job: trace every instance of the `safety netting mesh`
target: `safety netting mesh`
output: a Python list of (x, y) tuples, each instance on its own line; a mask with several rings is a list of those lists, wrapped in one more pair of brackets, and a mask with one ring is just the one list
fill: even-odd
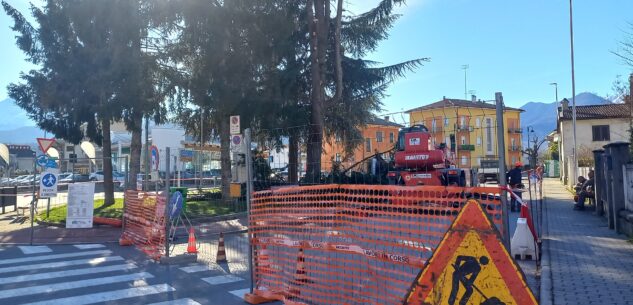
[(123, 230), (120, 242), (122, 244), (132, 244), (148, 255), (152, 259), (158, 260), (165, 254), (165, 209), (166, 199), (164, 195), (153, 193), (128, 190), (125, 194), (123, 225)]
[(254, 193), (251, 203), (249, 232), (253, 242), (255, 267), (254, 274), (256, 295), (289, 303), (328, 304), (401, 304), (414, 279), (438, 245), (454, 219), (469, 198), (477, 199), (488, 213), (492, 220), (503, 233), (499, 189), (482, 187), (476, 188), (424, 186), (412, 187), (373, 185), (322, 185), (287, 187)]

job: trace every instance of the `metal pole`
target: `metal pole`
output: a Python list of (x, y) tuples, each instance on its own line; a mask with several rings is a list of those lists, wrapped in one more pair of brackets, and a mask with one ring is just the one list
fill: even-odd
[(143, 180), (143, 190), (145, 191), (149, 191), (149, 169), (150, 165), (149, 146), (149, 118), (146, 118), (145, 127), (145, 151), (144, 149), (145, 155), (145, 165), (144, 169), (145, 173)]
[(464, 92), (465, 98), (463, 99), (467, 100), (468, 99), (467, 92), (467, 69), (469, 69), (469, 65), (463, 65), (462, 68), (464, 71)]
[(123, 190), (125, 195), (125, 190), (130, 188), (129, 183), (130, 179), (129, 178), (128, 156), (126, 155), (124, 158), (125, 175), (124, 182), (125, 186)]
[[(247, 128), (244, 132), (245, 134), (244, 138), (245, 150), (245, 158), (247, 178), (246, 189), (246, 203), (247, 213), (249, 221), (248, 227), (250, 228), (250, 219), (251, 199), (253, 174), (252, 169), (251, 146), (251, 129)], [(253, 260), (253, 247), (251, 239), (249, 235), (249, 268), (251, 280), (250, 281), (250, 292), (253, 293), (254, 286), (253, 283), (254, 279)]]
[(503, 102), (503, 97), (501, 92), (495, 93), (496, 107), (497, 131), (498, 152), (499, 160), (499, 184), (502, 188), (501, 194), (503, 226), (504, 244), (509, 252), (510, 251), (509, 222), (509, 216), (507, 202), (507, 195), (505, 188), (507, 184), (506, 171), (505, 144), (504, 133)]
[(575, 95), (576, 97), (575, 88), (575, 74), (574, 51), (574, 45), (573, 22), (573, 11), (572, 4), (573, 0), (569, 0), (570, 18), (570, 31), (571, 53), (571, 65), (572, 87), (572, 115), (573, 137), (573, 153), (572, 153), (574, 161), (574, 175), (578, 176), (577, 144), (576, 123), (576, 108)]
[(164, 215), (165, 221), (165, 253), (166, 257), (169, 257), (169, 246), (170, 220), (169, 210), (170, 192), (170, 148), (166, 146), (165, 153), (166, 166), (165, 177), (166, 178), (165, 195), (166, 199), (165, 204), (165, 217)]
[(37, 204), (36, 193), (36, 179), (37, 163), (35, 159), (34, 160), (33, 181), (32, 194), (32, 198), (30, 210), (30, 245), (33, 245), (34, 225), (34, 213), (35, 205)]

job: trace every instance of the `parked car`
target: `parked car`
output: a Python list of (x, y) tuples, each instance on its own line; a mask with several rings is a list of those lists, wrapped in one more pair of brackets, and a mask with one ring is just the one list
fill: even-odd
[(89, 180), (92, 181), (103, 181), (104, 179), (104, 172), (102, 171), (98, 171), (91, 173), (89, 176)]
[[(91, 173), (89, 176), (89, 180), (92, 181), (104, 181), (104, 172), (102, 171), (98, 171)], [(120, 184), (125, 182), (125, 174), (117, 172), (118, 171), (113, 171), (113, 181)]]
[(80, 174), (72, 174), (70, 175), (65, 177), (65, 178), (57, 180), (59, 181), (57, 182), (61, 184), (63, 183), (67, 184), (69, 183), (82, 182), (86, 182), (90, 181), (89, 176), (90, 175)]
[[(160, 178), (156, 181), (147, 181), (148, 186), (149, 190), (154, 190), (157, 188), (162, 188), (165, 184), (164, 185), (164, 180), (161, 178)], [(137, 184), (140, 183), (145, 184), (145, 174), (141, 173), (140, 173), (138, 174), (137, 175)]]

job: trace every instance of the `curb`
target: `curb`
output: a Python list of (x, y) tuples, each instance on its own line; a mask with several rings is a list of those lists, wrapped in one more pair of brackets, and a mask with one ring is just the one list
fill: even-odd
[[(553, 305), (553, 289), (551, 267), (550, 255), (549, 240), (549, 230), (548, 219), (547, 215), (549, 215), (547, 201), (543, 199), (545, 208), (545, 213), (546, 215), (543, 215), (543, 221), (545, 225), (544, 233), (542, 237), (541, 258), (541, 269), (540, 286), (539, 293), (540, 305)], [(546, 199), (546, 196), (543, 197)]]

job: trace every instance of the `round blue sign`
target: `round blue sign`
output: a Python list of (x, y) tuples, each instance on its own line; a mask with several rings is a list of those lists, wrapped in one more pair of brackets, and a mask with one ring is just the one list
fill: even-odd
[(54, 174), (48, 173), (42, 177), (42, 185), (44, 185), (46, 187), (52, 187), (56, 184), (57, 180), (56, 182), (57, 179)]
[(46, 166), (49, 161), (49, 158), (45, 155), (41, 155), (36, 158), (36, 162), (39, 166), (44, 167)]
[(170, 199), (169, 206), (169, 215), (172, 219), (178, 216), (179, 216), (183, 206), (183, 196), (181, 192), (177, 191), (172, 194), (172, 195)]

